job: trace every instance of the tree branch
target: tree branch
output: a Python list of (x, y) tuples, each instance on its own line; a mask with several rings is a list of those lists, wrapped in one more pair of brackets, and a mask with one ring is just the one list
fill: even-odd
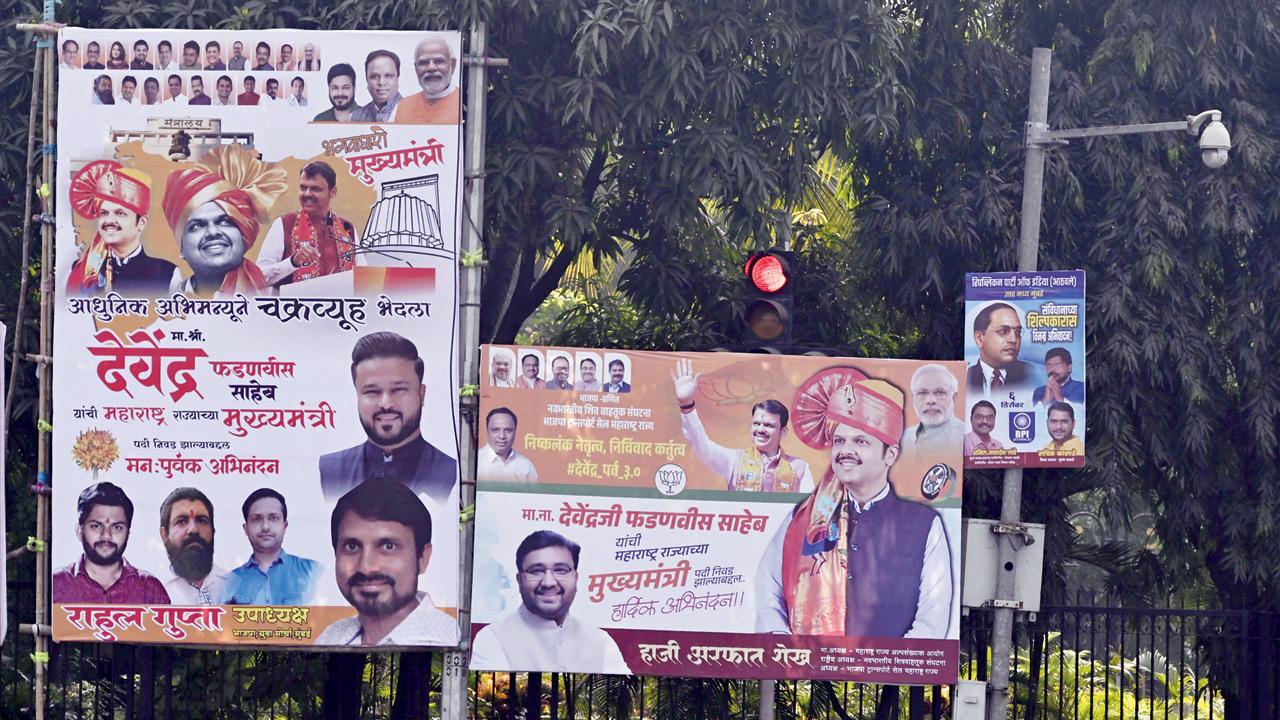
[[(584, 242), (562, 247), (541, 275), (530, 283), (527, 290), (517, 293), (506, 310), (499, 324), (497, 342), (511, 342), (524, 322), (560, 284), (565, 274), (577, 259), (583, 248), (591, 245), (594, 235), (584, 238)], [(584, 173), (581, 197), (585, 205), (591, 206), (602, 179), (608, 153), (606, 144), (602, 142), (595, 147), (592, 159)], [(526, 259), (530, 262), (522, 264), (519, 287), (526, 284), (525, 278), (532, 275), (532, 267), (525, 273), (535, 253), (525, 251)]]

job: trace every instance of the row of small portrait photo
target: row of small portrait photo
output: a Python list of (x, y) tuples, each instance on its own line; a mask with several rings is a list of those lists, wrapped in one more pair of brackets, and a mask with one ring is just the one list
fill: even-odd
[[(966, 457), (990, 457), (1003, 455), (1024, 445), (1022, 452), (1035, 452), (1045, 458), (1071, 458), (1085, 455), (1083, 440), (1077, 432), (1077, 417), (1083, 419), (1082, 407), (1071, 402), (1053, 401), (1044, 408), (1042, 421), (1037, 419), (1041, 410), (1038, 406), (1034, 411), (1000, 412), (990, 401), (980, 400), (972, 405), (970, 412), (970, 431), (964, 435), (964, 453)], [(1043, 426), (1049, 437), (1041, 442), (1034, 434), (1035, 425)], [(1014, 440), (1008, 437), (1018, 431), (1025, 433), (1025, 440)], [(1008, 423), (1010, 432), (998, 431)]]
[[(624, 354), (605, 352), (602, 358), (599, 353), (587, 351), (575, 352), (549, 351), (544, 359), (543, 350), (532, 348), (518, 348), (514, 352), (505, 348), (494, 348), (491, 353), (489, 376), (490, 387), (498, 388), (541, 389), (581, 392), (627, 393), (631, 391), (631, 369), (629, 360)], [(515, 372), (517, 355), (519, 359), (519, 373)], [(598, 370), (605, 367), (605, 373), (602, 377)]]
[(404, 123), (434, 125), (456, 125), (461, 121), (460, 80), (458, 73), (458, 53), (444, 37), (432, 35), (423, 39), (415, 47), (411, 66), (404, 69), (404, 74), (416, 81), (416, 88), (410, 89), (407, 78), (402, 81), (402, 59), (398, 53), (387, 49), (380, 49), (369, 52), (360, 63), (357, 59), (333, 64), (325, 76), (330, 107), (313, 117), (316, 122)]
[[(208, 71), (261, 71), (317, 72), (323, 69), (320, 57), (320, 49), (315, 42), (298, 43), (257, 41), (253, 46), (252, 57), (246, 55), (246, 43), (237, 39), (229, 43), (215, 39), (176, 41), (139, 38), (131, 40), (89, 41), (82, 46), (76, 39), (66, 38), (61, 43), (59, 53), (61, 70)], [(224, 55), (224, 48), (229, 48), (229, 54)]]
[[(381, 47), (357, 57), (331, 58), (322, 69), (314, 43), (305, 43), (302, 60), (292, 60), (294, 44), (281, 44), (280, 53), (287, 52), (291, 62), (283, 62), (279, 54), (273, 56), (271, 43), (259, 42), (254, 59), (238, 55), (247, 49), (240, 41), (231, 42), (231, 62), (225, 62), (220, 49), (229, 43), (212, 40), (205, 42), (203, 64), (199, 59), (200, 43), (193, 40), (184, 45), (181, 62), (171, 58), (172, 44), (161, 40), (154, 56), (147, 40), (137, 39), (133, 62), (122, 58), (106, 63), (99, 61), (100, 46), (97, 41), (85, 41), (87, 59), (81, 60), (80, 40), (64, 38), (64, 68), (115, 71), (295, 73), (287, 78), (278, 77), (279, 96), (287, 99), (296, 96), (296, 105), (306, 107), (307, 92), (290, 92), (298, 81), (305, 87), (324, 82), (325, 93), (314, 92), (316, 105), (322, 105), (322, 96), (329, 100), (329, 107), (314, 115), (314, 122), (399, 123), (437, 125), (457, 125), (461, 118), (459, 59), (460, 51), (444, 34), (428, 34), (415, 45), (412, 57), (402, 57), (403, 52)], [(213, 105), (259, 104), (227, 101), (244, 93), (265, 95), (265, 77), (255, 77), (256, 88), (246, 88), (242, 77), (234, 73), (224, 77), (234, 85), (232, 91)], [(108, 104), (104, 84), (120, 85), (124, 78), (102, 73), (91, 77), (96, 104)], [(202, 93), (183, 88), (179, 93), (190, 98), (218, 96), (212, 91), (224, 76), (201, 76)], [(124, 43), (112, 42), (111, 56), (126, 52)], [(162, 97), (169, 95), (165, 86), (170, 77), (160, 79)], [(178, 77), (183, 84), (190, 82), (185, 74)], [(112, 96), (120, 98), (120, 90), (112, 88)], [(204, 101), (194, 101), (187, 104), (211, 104)], [(135, 84), (146, 80), (135, 75)], [(307, 51), (314, 57), (308, 62)]]
[(309, 90), (306, 80), (302, 75), (286, 73), (269, 73), (236, 75), (213, 73), (142, 73), (131, 71), (101, 72), (93, 77), (91, 102), (97, 105), (191, 106), (258, 106), (307, 107)]

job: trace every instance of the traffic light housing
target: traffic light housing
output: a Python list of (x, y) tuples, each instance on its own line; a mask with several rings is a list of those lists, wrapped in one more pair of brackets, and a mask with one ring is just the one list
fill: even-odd
[(788, 352), (793, 343), (793, 306), (795, 278), (795, 257), (790, 251), (773, 249), (766, 251), (751, 253), (744, 267), (744, 276), (747, 282), (747, 299), (744, 314), (743, 343), (749, 348), (783, 353)]

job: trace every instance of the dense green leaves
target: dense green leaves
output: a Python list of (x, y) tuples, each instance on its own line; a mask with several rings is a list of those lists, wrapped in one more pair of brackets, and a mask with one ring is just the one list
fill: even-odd
[(704, 2), (648, 0), (644, 2), (598, 2), (566, 14), (564, 7), (529, 9), (519, 6), (497, 8), (491, 21), (492, 53), (511, 58), (511, 68), (492, 76), (486, 242), (491, 265), (486, 280), (482, 338), (509, 342), (582, 253), (631, 260), (621, 280), (624, 291), (642, 287), (656, 312), (686, 307), (704, 270), (691, 273), (668, 260), (686, 252), (696, 257), (768, 243), (788, 230), (789, 218), (774, 209), (803, 195), (810, 163), (832, 148), (846, 147), (851, 139), (875, 140), (896, 124), (893, 117), (902, 89), (897, 76), (900, 28), (879, 4), (826, 2), (796, 4), (756, 2), (713, 5)]
[[(1280, 541), (1278, 473), (1280, 278), (1276, 115), (1280, 107), (1280, 5), (1198, 1), (1094, 0), (982, 4), (989, 14), (978, 37), (966, 28), (977, 9), (968, 3), (945, 0), (920, 4), (904, 56), (911, 102), (903, 104), (896, 143), (859, 146), (851, 161), (864, 172), (857, 244), (879, 270), (874, 291), (906, 312), (922, 329), (912, 355), (956, 358), (963, 338), (956, 307), (964, 271), (1013, 269), (1028, 57), (1034, 45), (1055, 49), (1049, 124), (1058, 127), (1167, 121), (1217, 107), (1234, 138), (1230, 165), (1217, 172), (1203, 167), (1194, 139), (1180, 133), (1079, 141), (1051, 153), (1046, 175), (1040, 266), (1047, 268), (1085, 268), (1089, 274), (1089, 469), (1082, 474), (1029, 473), (1027, 510), (1037, 519), (1060, 518), (1063, 496), (1092, 485), (1105, 497), (1155, 509), (1155, 540), (1165, 572), (1143, 575), (1175, 589), (1209, 576), (1222, 604), (1273, 610), (1280, 604), (1280, 560), (1265, 550)], [(977, 515), (994, 511), (996, 479), (973, 473), (967, 499)]]

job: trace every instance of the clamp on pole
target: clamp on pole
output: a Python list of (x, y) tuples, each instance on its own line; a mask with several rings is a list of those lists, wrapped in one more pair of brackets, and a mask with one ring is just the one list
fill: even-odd
[(1000, 522), (991, 526), (991, 532), (998, 535), (1008, 535), (1015, 551), (1027, 546), (1032, 545), (1036, 542), (1035, 537), (1031, 533), (1027, 525), (1022, 523), (1014, 523)]
[(464, 64), (473, 65), (478, 65), (486, 67), (509, 67), (509, 60), (506, 58), (496, 58), (485, 55), (477, 55), (476, 54), (463, 54), (462, 59)]

